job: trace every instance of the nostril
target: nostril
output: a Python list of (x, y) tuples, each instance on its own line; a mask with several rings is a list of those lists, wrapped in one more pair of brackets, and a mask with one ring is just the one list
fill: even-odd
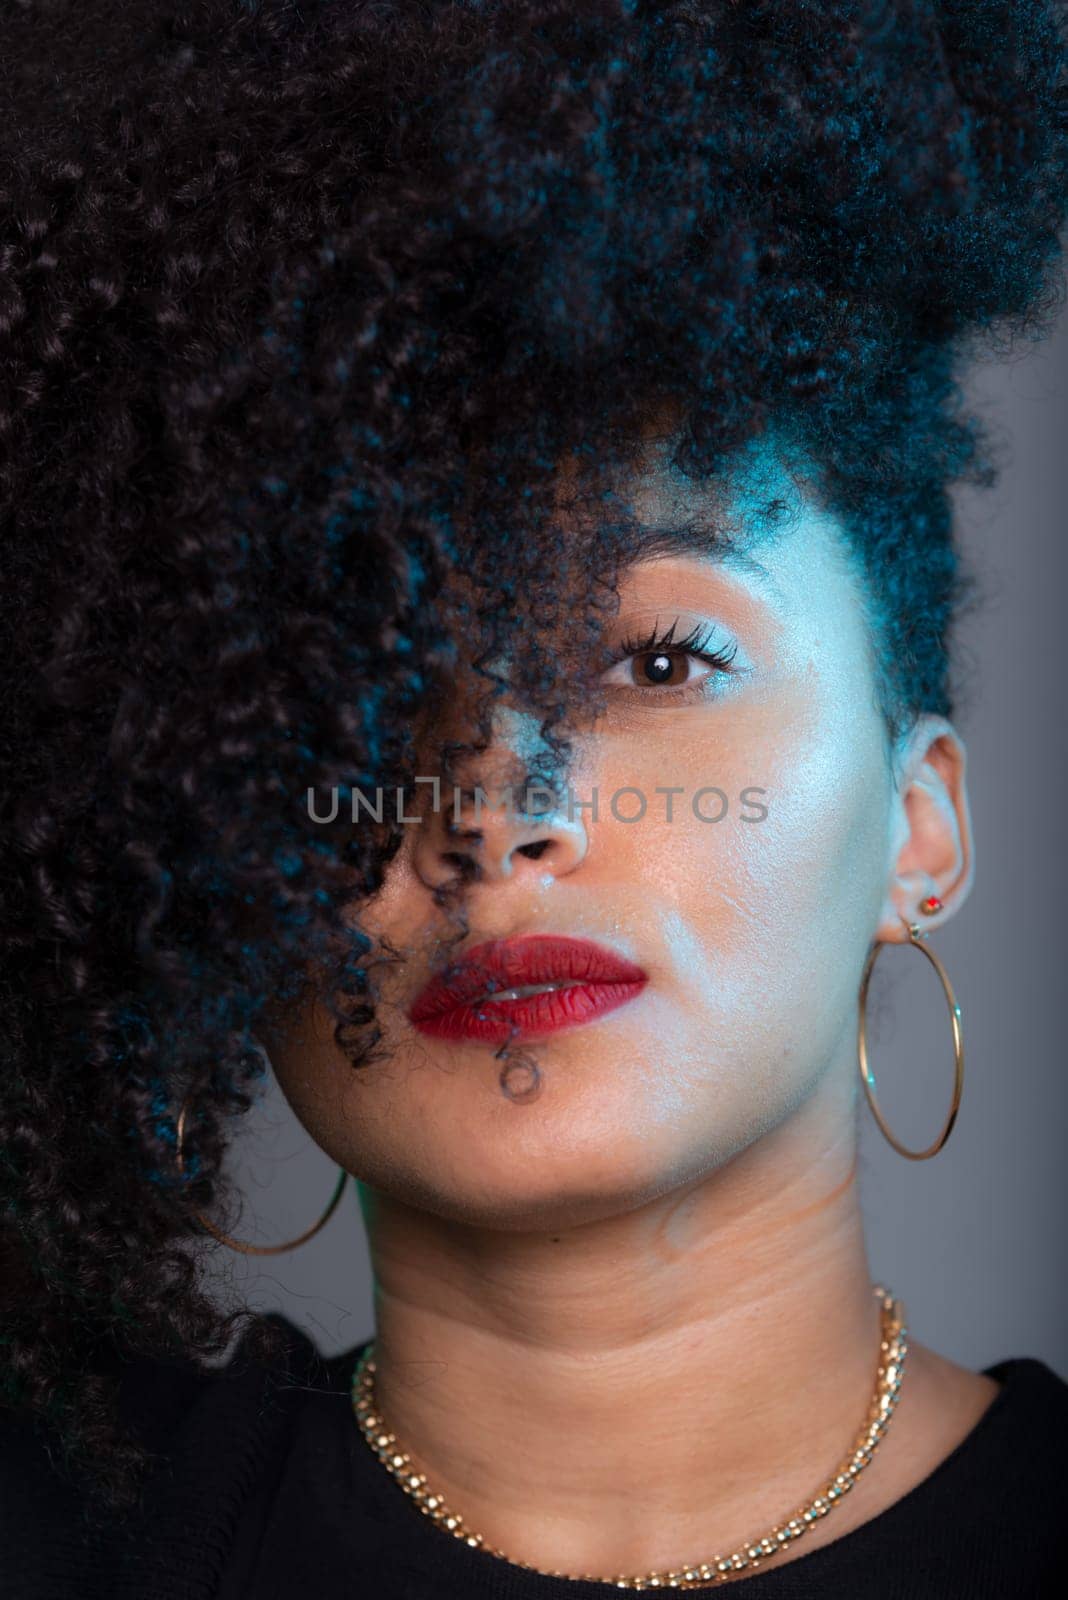
[(543, 840), (518, 847), (517, 853), (522, 854), (532, 859), (538, 859), (548, 847), (550, 841)]
[(458, 884), (466, 884), (481, 879), (483, 872), (482, 865), (470, 855), (460, 852), (443, 852), (440, 861), (455, 872)]

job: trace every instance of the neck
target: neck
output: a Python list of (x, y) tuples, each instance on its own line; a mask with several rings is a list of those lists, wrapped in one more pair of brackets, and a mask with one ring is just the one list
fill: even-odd
[(872, 1289), (861, 1224), (852, 1115), (832, 1078), (785, 1124), (715, 1170), (621, 1214), (547, 1231), (474, 1227), (405, 1205), (378, 1191), (361, 1190), (376, 1281), (376, 1407), (418, 1468), (472, 1530), (513, 1559), (570, 1573), (639, 1573), (729, 1553), (779, 1522), (820, 1489), (865, 1422), (879, 1360), (880, 1308)]

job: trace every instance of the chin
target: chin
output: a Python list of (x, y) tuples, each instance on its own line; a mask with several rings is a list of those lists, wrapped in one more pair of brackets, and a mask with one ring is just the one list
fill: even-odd
[(692, 1175), (690, 1165), (680, 1156), (665, 1162), (663, 1153), (607, 1130), (591, 1131), (589, 1138), (562, 1142), (556, 1129), (543, 1129), (541, 1138), (531, 1130), (517, 1149), (516, 1141), (493, 1136), (466, 1139), (462, 1150), (451, 1150), (444, 1142), (434, 1147), (433, 1155), (417, 1167), (390, 1163), (379, 1178), (364, 1165), (359, 1168), (361, 1180), (416, 1208), (457, 1223), (501, 1231), (534, 1232), (567, 1229), (624, 1215), (668, 1192)]

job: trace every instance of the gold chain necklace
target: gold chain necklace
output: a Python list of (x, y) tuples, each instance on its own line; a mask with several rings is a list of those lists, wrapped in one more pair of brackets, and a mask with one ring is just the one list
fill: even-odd
[[(840, 1462), (837, 1472), (817, 1496), (762, 1538), (747, 1544), (731, 1555), (636, 1577), (624, 1575), (607, 1577), (583, 1573), (577, 1581), (593, 1581), (635, 1590), (671, 1588), (685, 1590), (728, 1581), (735, 1573), (760, 1567), (836, 1507), (871, 1460), (896, 1406), (904, 1372), (907, 1342), (903, 1305), (879, 1284), (873, 1290), (882, 1303), (881, 1341), (876, 1385), (866, 1424), (858, 1435), (853, 1451)], [(357, 1421), (366, 1441), (403, 1489), (435, 1524), (473, 1548), (480, 1548), (516, 1566), (547, 1576), (570, 1579), (575, 1575), (540, 1568), (487, 1546), (481, 1535), (469, 1532), (460, 1516), (448, 1508), (441, 1496), (433, 1491), (376, 1411), (374, 1397), (374, 1341), (370, 1342), (356, 1364), (351, 1385), (351, 1397)]]

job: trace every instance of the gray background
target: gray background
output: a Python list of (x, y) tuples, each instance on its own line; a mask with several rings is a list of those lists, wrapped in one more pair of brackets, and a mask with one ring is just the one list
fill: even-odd
[[(984, 589), (983, 607), (966, 619), (959, 637), (966, 695), (955, 720), (966, 742), (977, 867), (971, 899), (930, 943), (945, 963), (962, 1009), (966, 1057), (964, 1101), (945, 1149), (925, 1163), (904, 1160), (885, 1142), (865, 1105), (859, 1176), (873, 1275), (903, 1297), (912, 1337), (976, 1370), (1008, 1356), (1039, 1356), (1068, 1378), (1068, 1293), (1064, 1275), (1066, 1086), (1061, 1044), (1064, 945), (1061, 935), (1064, 621), (1063, 540), (1068, 488), (1068, 316), (1063, 311), (1049, 338), (985, 360), (967, 379), (966, 391), (993, 426), (1004, 464), (998, 487), (956, 495), (964, 550)], [(339, 1209), (316, 1237), (293, 1252), (257, 1260), (214, 1245), (206, 1253), (207, 1280), (219, 1301), (280, 1310), (308, 1331), (326, 1354), (348, 1348), (373, 1333), (372, 1278), (355, 1185), (350, 1181)], [(949, 1020), (935, 972), (918, 952), (897, 946), (880, 954), (872, 989), (873, 1057), (881, 1106), (898, 1138), (915, 1148), (928, 1145), (943, 1122), (953, 1081)], [(247, 1201), (237, 1235), (260, 1244), (291, 1239), (315, 1221), (332, 1192), (338, 1169), (299, 1125), (271, 1075), (266, 1098), (247, 1115), (232, 1161)]]

